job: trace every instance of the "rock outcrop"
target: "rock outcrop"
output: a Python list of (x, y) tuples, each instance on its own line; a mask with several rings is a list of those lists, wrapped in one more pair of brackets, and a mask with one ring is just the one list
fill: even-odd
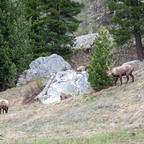
[(134, 61), (130, 61), (123, 64), (123, 65), (128, 64), (132, 65), (134, 67), (134, 71), (136, 71), (144, 68), (144, 61), (136, 60), (132, 60)]
[(37, 59), (30, 63), (29, 67), (31, 68), (27, 70), (22, 73), (22, 75), (20, 75), (18, 81), (17, 86), (21, 85), (22, 84), (26, 84), (26, 82), (32, 80), (33, 78), (42, 77), (49, 77), (51, 74), (59, 72), (59, 71), (70, 70), (72, 69), (71, 65), (65, 61), (62, 57), (56, 54), (53, 54), (50, 56), (37, 58)]
[(93, 45), (93, 42), (97, 34), (98, 33), (93, 33), (95, 34), (90, 34), (76, 37), (76, 43), (75, 41), (76, 45), (73, 49), (78, 49), (89, 48), (92, 43)]
[[(75, 42), (76, 46), (72, 48), (75, 49), (85, 49), (90, 48), (93, 43), (95, 39), (98, 34), (99, 33), (94, 33), (90, 34), (79, 36), (75, 38), (77, 40)], [(109, 39), (109, 40), (113, 42), (113, 39), (111, 35)]]
[(59, 72), (55, 75), (51, 76), (51, 77), (46, 84), (45, 88), (43, 90), (35, 99), (41, 100), (40, 101), (44, 104), (46, 104), (54, 102), (59, 102), (60, 100), (60, 94), (65, 91), (71, 93), (71, 94), (76, 96), (77, 95), (82, 94), (88, 90), (89, 88), (90, 90), (90, 85), (88, 81), (88, 75), (85, 71), (83, 72), (78, 73), (72, 70), (66, 70), (68, 71), (60, 72)]

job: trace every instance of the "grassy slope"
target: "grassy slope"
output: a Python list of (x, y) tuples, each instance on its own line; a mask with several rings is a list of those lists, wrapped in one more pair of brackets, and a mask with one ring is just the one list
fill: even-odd
[[(136, 78), (135, 82), (116, 86), (97, 92), (91, 91), (83, 95), (78, 96), (55, 104), (47, 105), (43, 105), (37, 102), (29, 105), (23, 105), (22, 102), (23, 98), (23, 94), (28, 90), (33, 83), (28, 85), (17, 88), (10, 89), (4, 92), (0, 93), (0, 98), (7, 98), (10, 103), (9, 113), (4, 115), (0, 115), (0, 143), (10, 144), (13, 143), (35, 143), (39, 144), (44, 143), (61, 143), (68, 144), (66, 143), (84, 144), (93, 143), (91, 144), (100, 143), (106, 144), (113, 143), (117, 143), (121, 144), (126, 143), (137, 143), (141, 144), (144, 143), (144, 77), (139, 77), (141, 78)], [(141, 97), (140, 101), (137, 97), (139, 93)]]

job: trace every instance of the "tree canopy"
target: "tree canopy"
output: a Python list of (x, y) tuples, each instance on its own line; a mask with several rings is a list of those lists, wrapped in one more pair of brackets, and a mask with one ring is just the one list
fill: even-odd
[(71, 48), (74, 44), (74, 38), (73, 34), (77, 29), (81, 21), (78, 20), (74, 17), (79, 13), (80, 13), (83, 6), (84, 5), (77, 2), (74, 2), (70, 0), (35, 0), (37, 1), (30, 0), (26, 0), (26, 15), (27, 19), (31, 18), (32, 23), (30, 35), (31, 39), (31, 43), (33, 44), (34, 48), (33, 47), (35, 58), (40, 56), (43, 55), (49, 55), (53, 53), (59, 54), (65, 58), (70, 58), (72, 53)]
[(108, 69), (115, 59), (114, 55), (110, 53), (114, 46), (111, 41), (110, 39), (110, 35), (108, 33), (105, 28), (101, 27), (99, 31), (98, 30), (98, 35), (96, 37), (94, 41), (94, 45), (93, 47), (94, 51), (91, 51), (90, 54), (89, 58), (90, 62), (89, 64), (88, 73), (89, 75), (88, 80), (90, 83), (91, 87), (95, 90), (99, 90), (107, 87), (113, 84), (113, 78), (109, 76), (108, 75), (107, 71)]
[(26, 4), (25, 12), (25, 16), (28, 21), (30, 20), (31, 21), (31, 25), (29, 33), (31, 48), (33, 52), (33, 59), (35, 59), (41, 56), (46, 56), (50, 55), (50, 53), (47, 49), (46, 51), (46, 32), (44, 30), (44, 20), (42, 18), (42, 14), (43, 16), (41, 8), (42, 6), (42, 1), (40, 0), (25, 0), (25, 6)]
[(144, 59), (144, 54), (142, 44), (142, 37), (144, 34), (144, 4), (143, 0), (109, 0), (109, 4), (108, 6), (110, 10), (110, 11), (114, 11), (114, 16), (111, 21), (112, 23), (112, 28), (110, 31), (113, 35), (117, 44), (120, 45), (122, 45), (126, 43), (131, 39), (134, 38), (136, 43), (136, 47), (139, 61)]
[(8, 87), (14, 86), (14, 81), (15, 77), (25, 69), (27, 68), (32, 56), (30, 50), (29, 38), (28, 33), (30, 29), (30, 22), (26, 21), (26, 20), (23, 14), (24, 10), (24, 4), (22, 0), (20, 0), (16, 2), (14, 2), (10, 0), (4, 0), (0, 2), (0, 89), (1, 87), (3, 91), (4, 90)]
[(74, 44), (74, 38), (73, 33), (78, 27), (81, 21), (77, 20), (75, 16), (80, 13), (83, 6), (83, 4), (69, 0), (20, 0), (16, 1), (12, 0), (2, 0), (0, 3), (0, 90), (4, 90), (9, 87), (13, 87), (15, 83), (14, 81), (20, 73), (27, 69), (30, 62), (35, 59), (41, 56), (47, 56), (53, 53), (59, 54), (65, 58), (70, 58), (72, 54), (71, 48)]

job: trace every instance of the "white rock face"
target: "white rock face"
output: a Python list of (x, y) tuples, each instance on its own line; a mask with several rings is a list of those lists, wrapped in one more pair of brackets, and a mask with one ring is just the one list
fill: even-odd
[[(75, 38), (76, 40), (75, 45), (76, 43), (76, 46), (72, 48), (75, 49), (80, 49), (89, 48), (93, 43), (95, 39), (98, 34), (99, 33), (94, 33), (90, 34), (79, 36)], [(111, 35), (109, 39), (113, 44), (113, 39)]]
[(54, 77), (54, 75), (50, 78), (45, 87), (43, 91), (37, 96), (36, 95), (36, 99), (38, 99), (44, 104), (46, 104), (54, 102), (59, 102), (60, 100), (60, 96), (61, 92), (68, 92), (72, 94), (73, 95), (77, 95), (82, 94), (88, 90), (89, 88), (90, 90), (90, 85), (88, 81), (88, 76), (87, 72), (76, 73), (76, 72), (72, 70), (68, 70), (63, 72), (58, 72)]
[(78, 49), (89, 48), (90, 46), (93, 42), (97, 34), (98, 33), (92, 33), (94, 34), (90, 34), (76, 37), (76, 43), (75, 41), (76, 45), (73, 49)]
[(144, 68), (144, 59), (142, 62), (139, 60), (132, 60), (134, 61), (130, 61), (123, 64), (123, 65), (128, 64), (132, 65), (134, 67), (134, 71), (136, 71), (140, 69)]
[[(29, 69), (24, 72), (20, 76), (18, 80), (17, 86), (22, 85), (20, 84), (25, 84), (26, 82), (27, 81), (28, 81), (34, 78), (42, 76), (43, 77), (49, 77), (49, 75), (54, 73), (57, 72), (61, 71), (65, 69), (66, 70), (72, 69), (72, 67), (60, 56), (56, 54), (52, 54), (51, 56), (43, 57), (38, 58), (32, 62), (31, 63), (29, 66), (31, 68)], [(26, 79), (24, 73), (27, 73)]]

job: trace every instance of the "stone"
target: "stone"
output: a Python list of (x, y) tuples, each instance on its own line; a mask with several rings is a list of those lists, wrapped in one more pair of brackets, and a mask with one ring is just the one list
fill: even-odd
[[(99, 33), (93, 33), (91, 34), (90, 34), (79, 36), (75, 38), (76, 40), (75, 44), (77, 44), (72, 48), (75, 49), (85, 49), (90, 48), (93, 43), (95, 39), (98, 34)], [(109, 39), (113, 42), (113, 37), (112, 39), (111, 35)]]
[(67, 70), (72, 70), (72, 69), (71, 65), (67, 62), (60, 56), (56, 54), (52, 54), (52, 55), (46, 57), (42, 57), (38, 58), (30, 63), (30, 65), (28, 66), (31, 68), (27, 70), (22, 73), (19, 77), (17, 85), (18, 86), (23, 85), (21, 84), (26, 84), (26, 82), (32, 80), (33, 78), (44, 77), (49, 77), (51, 74), (56, 73), (60, 71)]
[(97, 34), (98, 33), (92, 33), (94, 34), (90, 34), (79, 36), (75, 38), (76, 40), (75, 45), (76, 43), (76, 46), (72, 48), (75, 49), (80, 49), (89, 48), (90, 46), (91, 45), (92, 45), (95, 38)]
[(48, 104), (54, 102), (59, 102), (60, 100), (60, 96), (61, 92), (68, 92), (73, 95), (75, 96), (87, 92), (88, 89), (91, 89), (90, 84), (88, 81), (88, 75), (86, 71), (80, 72), (78, 73), (72, 70), (66, 70), (68, 71), (58, 72), (58, 73), (53, 75), (47, 82), (45, 87), (41, 93), (37, 96), (35, 98), (42, 102), (44, 104)]
[(123, 64), (121, 65), (129, 64), (133, 66), (134, 67), (134, 71), (136, 71), (144, 68), (144, 61), (141, 62), (140, 60), (132, 60), (134, 61), (130, 61)]
[(141, 72), (135, 75), (138, 77), (142, 77), (140, 76), (144, 75), (144, 71)]

